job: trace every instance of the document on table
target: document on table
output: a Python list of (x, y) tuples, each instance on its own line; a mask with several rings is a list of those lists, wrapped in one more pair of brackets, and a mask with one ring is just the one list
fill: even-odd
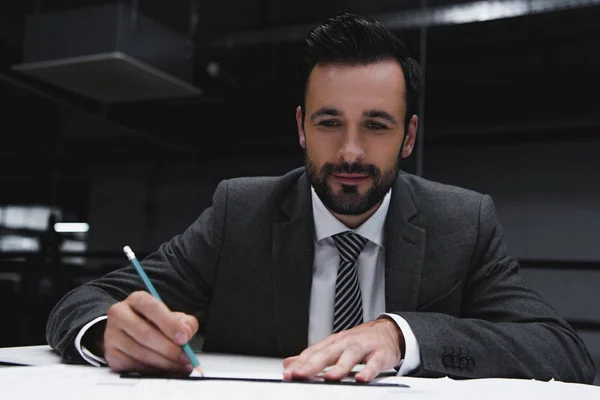
[[(0, 398), (5, 399), (21, 398), (28, 399), (86, 400), (133, 399), (155, 400), (197, 398), (204, 400), (217, 400), (241, 398), (245, 400), (293, 400), (297, 399), (324, 400), (339, 398), (350, 400), (363, 400), (367, 398), (398, 400), (400, 396), (413, 397), (420, 399), (503, 400), (514, 398), (518, 399), (571, 400), (600, 398), (600, 387), (587, 385), (508, 379), (486, 379), (457, 381), (447, 378), (428, 379), (424, 378), (396, 377), (381, 378), (381, 383), (386, 381), (408, 384), (408, 388), (362, 386), (284, 384), (236, 381), (206, 381), (155, 379), (124, 379), (107, 368), (59, 364), (50, 366), (0, 368)], [(275, 377), (266, 373), (265, 377)]]
[[(339, 382), (328, 382), (322, 378), (323, 373), (332, 368), (328, 368), (316, 377), (305, 381), (295, 381), (291, 382), (283, 380), (283, 359), (219, 354), (208, 354), (204, 353), (200, 355), (204, 372), (204, 378), (193, 374), (188, 377), (172, 378), (160, 375), (156, 376), (133, 373), (125, 373), (120, 376), (125, 379), (173, 379), (194, 381), (233, 381), (275, 383), (317, 384), (330, 385), (367, 385), (363, 383), (358, 383), (353, 379), (354, 374), (363, 369), (365, 365), (356, 365), (348, 376)], [(369, 386), (407, 387), (405, 384), (390, 381), (380, 382), (383, 377), (396, 376), (396, 370), (384, 370)]]
[[(124, 379), (107, 368), (98, 368), (89, 366), (56, 365), (35, 367), (16, 367), (0, 369), (1, 398), (36, 398), (68, 400), (91, 400), (113, 398), (142, 398), (146, 400), (161, 400), (173, 398), (190, 398), (200, 396), (204, 400), (242, 397), (246, 400), (258, 399), (262, 400), (271, 398), (279, 400), (307, 399), (315, 400), (337, 398), (362, 400), (369, 396), (385, 396), (399, 390), (397, 387), (354, 385), (317, 385), (289, 383), (277, 384), (262, 382), (207, 380), (203, 381), (168, 379)], [(255, 374), (227, 373), (226, 377), (248, 377), (276, 379), (277, 375), (270, 373)], [(222, 376), (221, 372), (213, 374)], [(410, 391), (410, 387), (402, 390)]]
[(18, 365), (26, 365), (30, 366), (37, 365), (52, 365), (60, 363), (60, 356), (48, 346), (43, 345), (41, 346), (13, 347), (14, 348), (0, 348), (0, 363)]
[(227, 372), (223, 373), (205, 372), (204, 376), (195, 375), (191, 375), (187, 377), (181, 377), (175, 378), (162, 375), (146, 375), (135, 373), (124, 373), (119, 376), (125, 379), (163, 379), (197, 381), (208, 381), (251, 382), (272, 383), (316, 384), (329, 385), (362, 386), (388, 387), (405, 388), (409, 386), (407, 384), (389, 381), (381, 381), (385, 376), (380, 376), (368, 384), (354, 381), (353, 373), (339, 381), (327, 381), (320, 375), (312, 379), (289, 381), (283, 380), (281, 372), (277, 373), (243, 373), (243, 374)]
[[(281, 380), (283, 360), (279, 358), (209, 353), (197, 353), (203, 367), (212, 377), (224, 378), (225, 377), (255, 379), (268, 379)], [(0, 362), (8, 364), (36, 366), (60, 364), (61, 360), (59, 355), (48, 346), (33, 346), (9, 348), (0, 348)], [(393, 369), (381, 372), (380, 376), (394, 376), (397, 372)], [(360, 365), (354, 368), (353, 372), (359, 372), (364, 366)], [(345, 379), (351, 382), (352, 379)]]
[[(283, 359), (277, 358), (209, 353), (198, 353), (206, 373), (207, 380), (261, 381), (266, 382), (283, 382)], [(29, 347), (0, 348), (0, 362), (16, 365), (40, 366), (47, 365), (61, 365), (61, 357), (48, 346), (27, 346)], [(395, 376), (395, 370), (384, 371), (380, 376)], [(345, 378), (343, 384), (356, 384), (352, 378)], [(310, 383), (324, 383), (323, 379), (316, 378)], [(353, 369), (353, 373), (360, 371), (364, 366), (360, 365)], [(399, 386), (395, 383), (385, 382), (385, 386)], [(145, 378), (138, 376), (125, 374), (130, 378)]]

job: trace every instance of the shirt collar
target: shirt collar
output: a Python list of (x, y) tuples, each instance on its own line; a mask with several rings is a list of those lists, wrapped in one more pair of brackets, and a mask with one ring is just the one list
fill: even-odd
[[(340, 221), (327, 209), (311, 186), (311, 192), (315, 233), (317, 242), (350, 229)], [(382, 248), (384, 247), (383, 242), (384, 225), (389, 207), (391, 196), (391, 188), (385, 196), (381, 204), (374, 214), (361, 225), (352, 231), (362, 236)]]

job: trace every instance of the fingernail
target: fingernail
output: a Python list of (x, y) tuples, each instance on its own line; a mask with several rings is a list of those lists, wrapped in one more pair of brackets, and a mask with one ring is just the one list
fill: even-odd
[(284, 379), (288, 380), (291, 379), (292, 373), (293, 372), (289, 369), (285, 369), (283, 372)]
[(364, 382), (368, 382), (371, 380), (367, 374), (361, 372), (356, 374), (355, 375), (354, 377), (356, 381)]
[(174, 338), (176, 342), (176, 343), (181, 344), (185, 344), (186, 340), (186, 336), (184, 332), (177, 332)]
[(185, 354), (182, 354), (179, 359), (181, 363), (186, 364), (190, 363), (188, 358)]
[(187, 364), (186, 366), (185, 364), (184, 371), (187, 373), (191, 373), (193, 370), (193, 366), (191, 364)]

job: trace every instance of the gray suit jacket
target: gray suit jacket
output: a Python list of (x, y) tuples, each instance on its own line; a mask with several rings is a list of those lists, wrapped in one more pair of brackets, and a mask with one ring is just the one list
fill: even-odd
[[(564, 320), (522, 281), (517, 261), (507, 255), (491, 198), (471, 191), (435, 183), (400, 172), (395, 183), (385, 226), (385, 287), (386, 311), (397, 313), (407, 320), (420, 344), (421, 366), (414, 374), (418, 376), (448, 376), (457, 378), (504, 377), (550, 379), (591, 383), (594, 378), (594, 367), (584, 344)], [(284, 357), (298, 354), (307, 346), (310, 292), (313, 267), (314, 231), (309, 183), (303, 167), (281, 177), (233, 179), (219, 183), (213, 198), (213, 204), (182, 234), (165, 243), (142, 262), (162, 298), (171, 309), (197, 315), (204, 311), (205, 327), (204, 351)], [(47, 341), (69, 361), (82, 361), (72, 343), (80, 328), (95, 317), (105, 314), (111, 305), (126, 298), (132, 291), (145, 289), (132, 267), (128, 266), (73, 290), (56, 305), (49, 318), (47, 329)]]

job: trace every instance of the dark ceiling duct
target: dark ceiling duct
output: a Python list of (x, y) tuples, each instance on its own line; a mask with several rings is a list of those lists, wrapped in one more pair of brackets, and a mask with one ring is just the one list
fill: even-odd
[(23, 63), (12, 67), (12, 69), (73, 92), (107, 103), (128, 102), (201, 95), (201, 90), (193, 85), (193, 60), (189, 37), (166, 27), (138, 13), (136, 9), (121, 3), (103, 5), (49, 13), (34, 14), (27, 16), (23, 49)]

